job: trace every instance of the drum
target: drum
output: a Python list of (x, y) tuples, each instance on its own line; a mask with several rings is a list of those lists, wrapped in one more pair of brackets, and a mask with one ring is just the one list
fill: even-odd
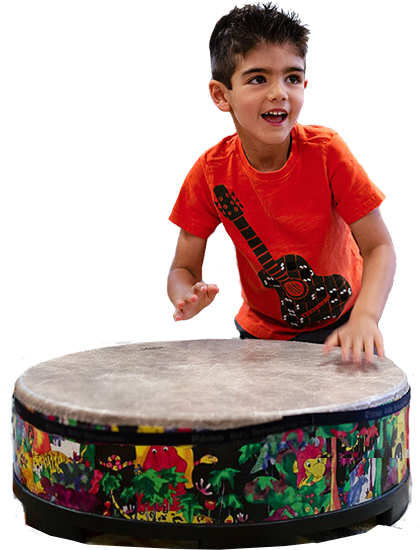
[(410, 393), (405, 373), (390, 360), (375, 358), (374, 364), (343, 364), (338, 348), (326, 357), (318, 344), (240, 339), (137, 343), (86, 351), (53, 359), (30, 368), (17, 380), (13, 397), (14, 493), (23, 503), (28, 524), (49, 534), (84, 542), (89, 531), (116, 533), (147, 538), (194, 540), (203, 548), (225, 548), (292, 544), (298, 535), (341, 527), (376, 517), (381, 524), (392, 524), (405, 512), (409, 497), (408, 417)]

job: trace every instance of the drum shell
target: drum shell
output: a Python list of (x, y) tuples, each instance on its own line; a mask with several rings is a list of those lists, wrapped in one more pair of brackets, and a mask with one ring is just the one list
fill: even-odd
[(15, 398), (13, 415), (14, 465), (15, 478), (26, 490), (56, 505), (91, 514), (147, 522), (188, 523), (215, 525), (223, 524), (291, 520), (346, 509), (380, 497), (401, 483), (408, 476), (408, 430), (409, 391), (403, 397), (392, 403), (365, 410), (296, 416), (272, 423), (231, 430), (175, 431), (157, 427), (88, 425), (73, 420), (66, 424), (51, 415), (42, 415), (27, 409)]

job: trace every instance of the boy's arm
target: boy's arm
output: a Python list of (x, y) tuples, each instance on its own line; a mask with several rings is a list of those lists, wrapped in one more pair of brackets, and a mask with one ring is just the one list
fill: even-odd
[(379, 356), (384, 356), (384, 348), (382, 336), (378, 328), (378, 324), (394, 279), (396, 264), (396, 259), (392, 241), (378, 208), (354, 223), (350, 226), (363, 258), (363, 272), (361, 289), (348, 322), (337, 329), (326, 340), (324, 349), (327, 353), (333, 346), (341, 346), (341, 353), (344, 361), (349, 361), (352, 353), (354, 363), (360, 363), (364, 349), (366, 361), (372, 362), (375, 345)]
[(175, 308), (175, 312), (173, 316), (175, 321), (186, 320), (193, 317), (212, 302), (219, 291), (217, 285), (208, 285), (202, 282), (202, 268), (207, 240), (195, 236), (181, 229), (173, 262), (168, 277), (168, 295)]

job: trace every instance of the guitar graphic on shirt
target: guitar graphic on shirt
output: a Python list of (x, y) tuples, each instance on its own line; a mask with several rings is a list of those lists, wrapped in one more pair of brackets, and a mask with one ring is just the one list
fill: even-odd
[(304, 328), (339, 316), (352, 293), (351, 287), (343, 276), (335, 274), (324, 276), (316, 275), (306, 260), (299, 255), (289, 254), (275, 260), (265, 245), (244, 217), (243, 206), (234, 193), (230, 193), (224, 185), (218, 185), (213, 189), (216, 199), (215, 204), (225, 217), (236, 226), (252, 251), (262, 268), (258, 275), (264, 287), (276, 290), (280, 300), (280, 306), (283, 320), (290, 325), (297, 328)]

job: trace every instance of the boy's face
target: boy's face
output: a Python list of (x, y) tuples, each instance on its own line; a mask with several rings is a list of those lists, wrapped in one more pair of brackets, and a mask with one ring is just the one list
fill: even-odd
[(248, 147), (262, 149), (266, 146), (277, 146), (281, 144), (289, 144), (289, 138), (291, 130), (298, 118), (304, 101), (304, 90), (306, 86), (304, 60), (299, 56), (291, 45), (287, 43), (283, 45), (266, 44), (256, 47), (244, 58), (240, 58), (231, 80), (231, 91), (221, 84), (224, 103), (216, 104), (221, 110), (230, 112), (233, 118), (236, 129), (246, 151)]

